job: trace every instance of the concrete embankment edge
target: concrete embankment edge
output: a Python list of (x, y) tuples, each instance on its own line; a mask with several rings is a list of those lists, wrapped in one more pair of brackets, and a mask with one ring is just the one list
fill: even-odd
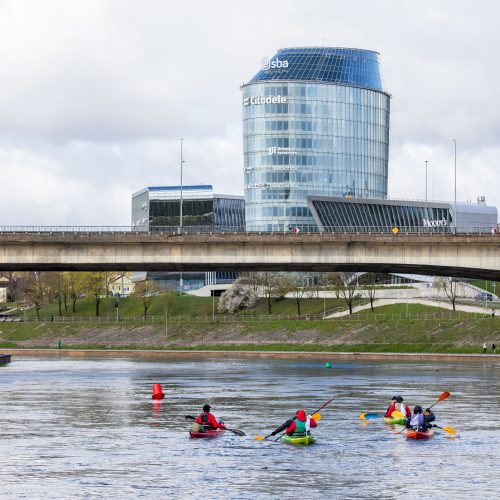
[(153, 358), (158, 359), (181, 358), (237, 358), (260, 359), (298, 359), (325, 360), (362, 360), (409, 361), (440, 361), (493, 363), (500, 362), (500, 355), (494, 354), (448, 354), (426, 353), (382, 353), (332, 352), (248, 351), (216, 350), (212, 351), (180, 350), (112, 350), (48, 349), (2, 349), (2, 352), (13, 356), (40, 357), (104, 358)]

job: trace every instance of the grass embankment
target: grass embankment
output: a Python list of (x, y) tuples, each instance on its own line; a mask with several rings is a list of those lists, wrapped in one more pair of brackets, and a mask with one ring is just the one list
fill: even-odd
[[(470, 284), (486, 291), (493, 294), (496, 294), (496, 282), (487, 280), (474, 280), (476, 281), (471, 281)], [(494, 282), (495, 283), (495, 287), (493, 287)]]
[[(224, 322), (225, 316), (218, 316), (218, 321), (210, 322), (212, 311), (212, 299), (188, 296), (174, 298), (169, 307), (169, 315), (182, 316), (197, 314), (207, 316), (198, 321), (170, 320), (166, 326), (164, 320), (128, 321), (102, 321), (98, 323), (93, 319), (69, 323), (48, 322), (42, 323), (0, 323), (0, 347), (9, 348), (55, 348), (59, 339), (63, 348), (90, 349), (167, 349), (317, 351), (394, 352), (482, 353), (482, 344), (496, 342), (500, 326), (498, 319), (479, 317), (460, 318), (460, 313), (453, 314), (446, 310), (445, 319), (436, 319), (432, 313), (442, 309), (415, 304), (397, 304), (363, 311), (364, 320), (349, 317), (330, 320), (279, 321), (262, 315), (259, 321), (234, 318), (229, 322)], [(129, 307), (129, 315), (140, 315), (137, 300), (123, 299), (120, 303), (120, 315)], [(323, 311), (323, 299), (309, 299), (303, 301), (303, 310), (318, 312)], [(86, 310), (93, 311), (91, 301), (81, 301), (75, 315), (81, 317)], [(164, 312), (164, 306), (158, 297), (157, 312)], [(285, 303), (281, 308), (276, 303), (277, 314), (287, 310)], [(434, 319), (412, 319), (417, 313)], [(265, 303), (258, 306), (253, 312), (267, 310)], [(51, 315), (51, 304), (48, 308), (47, 316)], [(154, 301), (150, 311), (155, 307)]]
[[(146, 316), (164, 317), (168, 308), (168, 317), (187, 316), (211, 316), (214, 308), (216, 315), (219, 298), (203, 297), (168, 293), (154, 296)], [(324, 309), (328, 311), (346, 307), (344, 299), (331, 298), (323, 299), (314, 298), (300, 300), (300, 315), (322, 314)], [(72, 309), (72, 304), (68, 301), (68, 309), (62, 308), (63, 317), (96, 317), (95, 299), (86, 298), (77, 300), (75, 313)], [(144, 316), (143, 300), (139, 297), (131, 296), (124, 298), (118, 299), (118, 308), (119, 316)], [(297, 315), (297, 302), (293, 299), (283, 299), (272, 302), (272, 315)], [(115, 297), (101, 298), (99, 310), (99, 316), (112, 318), (116, 317)], [(260, 299), (254, 308), (238, 312), (237, 315), (269, 315), (266, 299)], [(39, 315), (44, 318), (59, 317), (59, 307), (56, 301), (40, 307)], [(16, 310), (13, 314), (19, 317), (36, 318), (36, 310), (32, 308), (25, 311)], [(367, 302), (363, 299), (356, 299), (356, 304)]]

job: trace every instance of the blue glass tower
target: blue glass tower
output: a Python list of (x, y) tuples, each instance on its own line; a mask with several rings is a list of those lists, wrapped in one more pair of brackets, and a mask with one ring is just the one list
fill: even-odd
[(365, 50), (341, 48), (306, 47), (281, 49), (271, 59), (263, 58), (262, 67), (248, 83), (242, 86), (243, 98), (244, 179), (247, 230), (280, 231), (295, 227), (309, 229), (315, 225), (307, 204), (307, 195), (379, 198), (387, 196), (390, 96), (383, 88), (378, 52)]

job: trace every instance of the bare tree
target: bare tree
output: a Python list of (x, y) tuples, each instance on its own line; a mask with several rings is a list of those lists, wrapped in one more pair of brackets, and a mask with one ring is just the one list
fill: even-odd
[(377, 279), (377, 273), (370, 272), (363, 275), (364, 281), (364, 294), (370, 303), (372, 313), (374, 309), (374, 301), (376, 297), (376, 293), (377, 289), (376, 287)]
[(40, 310), (42, 306), (43, 300), (43, 287), (42, 283), (40, 279), (39, 273), (36, 272), (34, 273), (35, 279), (31, 284), (26, 290), (26, 293), (29, 300), (33, 305), (35, 309), (37, 318), (39, 321), (40, 317)]
[(297, 315), (300, 316), (301, 312), (300, 308), (301, 300), (309, 296), (310, 290), (306, 287), (301, 286), (300, 279), (297, 275), (286, 276), (287, 282), (287, 293), (292, 296), (292, 297), (296, 303), (297, 309)]
[(252, 287), (254, 291), (258, 293), (260, 284), (259, 277), (260, 273), (252, 272), (244, 272), (246, 273), (242, 273), (238, 279), (238, 282), (242, 284), (251, 286)]
[(437, 279), (437, 287), (443, 289), (452, 306), (453, 311), (456, 311), (456, 301), (458, 296), (457, 291), (457, 283), (456, 279), (449, 277), (442, 277)]
[(353, 312), (353, 303), (356, 296), (356, 292), (358, 288), (358, 281), (354, 277), (352, 273), (342, 272), (334, 273), (333, 284), (337, 297), (344, 299), (349, 309), (349, 313), (352, 314)]
[(279, 278), (276, 273), (268, 272), (261, 272), (257, 274), (257, 279), (259, 286), (259, 288), (263, 293), (266, 298), (268, 306), (268, 314), (272, 314), (272, 299), (275, 298), (277, 290), (279, 289)]

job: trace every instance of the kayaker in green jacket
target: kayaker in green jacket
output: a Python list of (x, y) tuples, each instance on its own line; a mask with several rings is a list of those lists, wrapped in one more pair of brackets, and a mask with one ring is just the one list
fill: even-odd
[(287, 435), (294, 436), (307, 436), (310, 432), (310, 428), (317, 427), (317, 422), (310, 416), (306, 414), (305, 410), (299, 410), (296, 415), (296, 417), (290, 425), (285, 432)]

